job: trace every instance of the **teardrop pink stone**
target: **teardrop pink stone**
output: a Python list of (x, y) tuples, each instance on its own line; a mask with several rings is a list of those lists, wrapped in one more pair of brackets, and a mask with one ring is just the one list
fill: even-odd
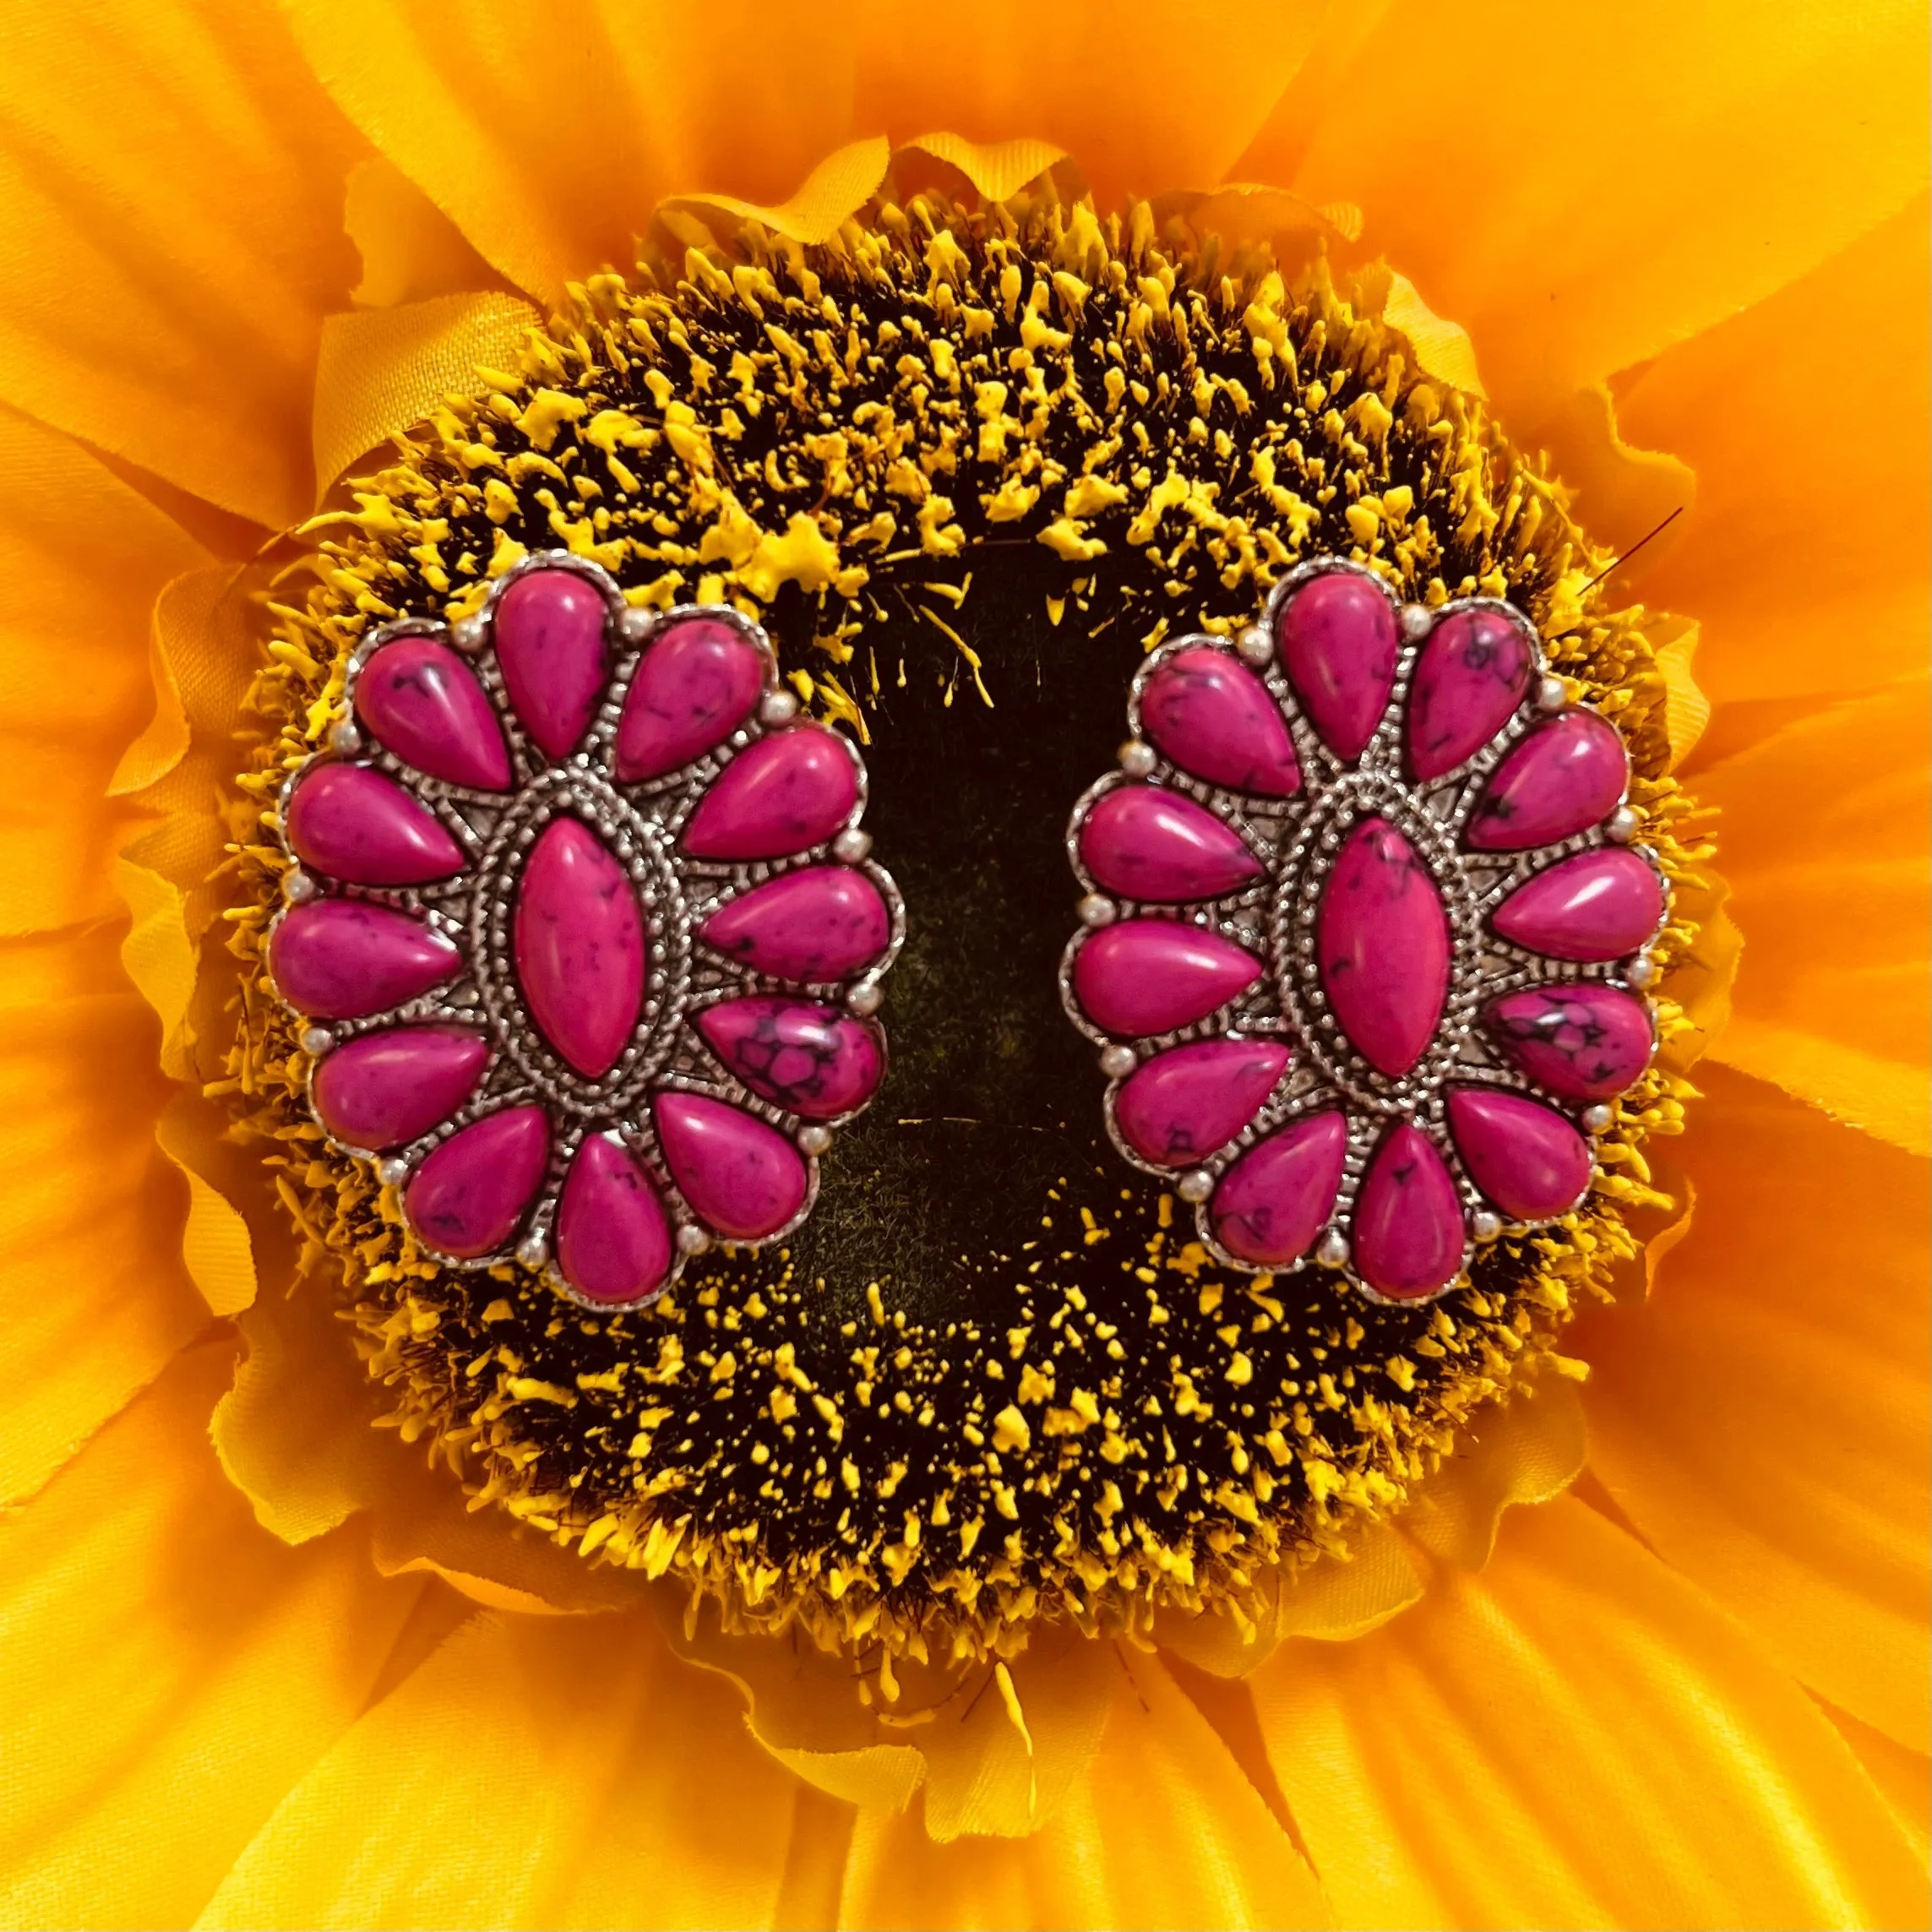
[(1390, 1129), (1373, 1157), (1354, 1207), (1352, 1248), (1356, 1269), (1370, 1287), (1390, 1299), (1418, 1298), (1432, 1294), (1452, 1282), (1461, 1267), (1466, 1246), (1461, 1204), (1448, 1167), (1429, 1137), (1412, 1124), (1401, 1123)]
[(748, 998), (721, 1003), (703, 1010), (698, 1019), (699, 1031), (726, 1067), (759, 1095), (812, 1120), (830, 1119), (852, 1112), (869, 1101), (885, 1070), (883, 1037), (876, 1027), (830, 1007), (778, 998)]
[(1614, 727), (1592, 711), (1579, 710), (1530, 732), (1504, 758), (1469, 820), (1466, 835), (1468, 845), (1483, 851), (1518, 851), (1566, 839), (1598, 823), (1617, 807), (1628, 780), (1628, 760), (1621, 739)]
[(614, 1135), (599, 1134), (586, 1137), (574, 1157), (563, 1190), (556, 1225), (557, 1263), (565, 1279), (583, 1296), (599, 1302), (625, 1303), (639, 1300), (661, 1286), (670, 1271), (673, 1242), (668, 1218), (650, 1178)]
[(1183, 1167), (1196, 1164), (1233, 1140), (1261, 1110), (1289, 1061), (1289, 1050), (1278, 1042), (1225, 1038), (1180, 1046), (1157, 1055), (1134, 1070), (1114, 1097), (1115, 1119), (1123, 1138), (1146, 1159), (1161, 1166)]
[(312, 1077), (311, 1095), (317, 1114), (331, 1134), (348, 1146), (377, 1151), (408, 1145), (455, 1113), (474, 1091), (490, 1056), (487, 1043), (477, 1034), (458, 1027), (437, 1026), (396, 1028), (364, 1035), (332, 1051), (318, 1064)]
[(291, 797), (286, 825), (290, 847), (305, 864), (328, 876), (358, 884), (387, 886), (417, 885), (449, 877), (464, 869), (465, 856), (449, 831), (428, 809), (385, 775), (363, 766), (326, 763), (302, 781)]
[(754, 1241), (770, 1237), (794, 1219), (804, 1202), (810, 1179), (804, 1160), (788, 1140), (766, 1123), (734, 1107), (699, 1095), (665, 1091), (653, 1103), (653, 1116), (666, 1160), (681, 1192), (699, 1219), (727, 1240)]
[(1286, 797), (1299, 791), (1301, 777), (1291, 735), (1278, 705), (1258, 676), (1226, 651), (1203, 646), (1178, 651), (1148, 678), (1141, 699), (1141, 725), (1146, 737), (1179, 767), (1211, 783), (1264, 797)]
[(636, 1025), (642, 1003), (645, 968), (645, 922), (632, 883), (622, 865), (589, 828), (573, 817), (554, 819), (536, 841), (517, 890), (514, 922), (514, 946), (517, 973), (532, 1016), (547, 1041), (585, 1079), (598, 1079), (617, 1064)]
[(1461, 1157), (1478, 1189), (1508, 1216), (1527, 1222), (1553, 1218), (1569, 1212), (1578, 1203), (1591, 1182), (1592, 1157), (1586, 1142), (1573, 1125), (1554, 1110), (1518, 1095), (1494, 1089), (1463, 1087), (1450, 1090), (1446, 1104), (1450, 1125)]
[(1630, 994), (1608, 986), (1581, 985), (1525, 988), (1495, 1001), (1488, 1012), (1488, 1024), (1525, 1074), (1548, 1091), (1562, 1098), (1586, 1102), (1605, 1100), (1628, 1089), (1647, 1066), (1654, 1044), (1651, 1019), (1641, 1003)]
[(514, 581), (493, 607), (494, 649), (511, 703), (530, 737), (553, 762), (566, 758), (581, 741), (602, 699), (609, 669), (606, 603), (598, 586), (573, 570), (554, 569), (535, 571)]
[(722, 743), (748, 719), (761, 693), (764, 665), (761, 655), (744, 634), (721, 618), (702, 617), (671, 621), (655, 635), (638, 667), (625, 700), (616, 742), (617, 776), (625, 783), (649, 779), (674, 770)]
[(454, 975), (462, 966), (462, 955), (454, 943), (411, 915), (357, 900), (320, 899), (291, 909), (275, 926), (267, 950), (270, 974), (281, 997), (297, 1010), (313, 1018), (329, 1020), (364, 1017), (412, 1000)]
[(1564, 961), (1600, 963), (1620, 958), (1641, 948), (1657, 933), (1665, 911), (1662, 888), (1657, 872), (1646, 860), (1627, 849), (1603, 848), (1576, 855), (1533, 876), (1502, 902), (1491, 918), (1495, 933), (1511, 943)]
[(1347, 1146), (1347, 1122), (1341, 1113), (1331, 1111), (1302, 1118), (1244, 1154), (1224, 1176), (1213, 1198), (1211, 1215), (1216, 1238), (1232, 1254), (1256, 1264), (1282, 1267), (1308, 1252), (1328, 1220), (1340, 1185)]
[(831, 982), (857, 973), (884, 954), (891, 940), (890, 914), (879, 890), (865, 874), (844, 867), (808, 867), (783, 875), (731, 901), (702, 923), (698, 936), (716, 950), (773, 977), (804, 982)]
[(1168, 919), (1130, 919), (1095, 933), (1080, 946), (1073, 966), (1073, 987), (1080, 1007), (1097, 1027), (1127, 1037), (1143, 1037), (1173, 1031), (1203, 1019), (1254, 983), (1262, 971), (1258, 959), (1221, 935)]
[(700, 802), (684, 833), (684, 849), (699, 858), (733, 861), (774, 858), (801, 852), (825, 841), (844, 826), (858, 797), (855, 761), (842, 739), (825, 727), (807, 724), (765, 737), (733, 759)]
[(505, 1247), (538, 1191), (548, 1165), (549, 1124), (542, 1107), (530, 1105), (495, 1113), (466, 1127), (433, 1150), (423, 1161), (407, 1185), (404, 1205), (411, 1224), (427, 1246), (457, 1259), (474, 1259)]
[(363, 666), (356, 685), (356, 709), (364, 725), (387, 749), (427, 776), (472, 789), (497, 792), (509, 789), (513, 776), (507, 746), (493, 707), (470, 667), (447, 645), (427, 637), (405, 637), (379, 648)]
[(1321, 982), (1334, 1015), (1350, 1041), (1373, 1067), (1392, 1079), (1406, 1074), (1425, 1053), (1439, 1020), (1448, 988), (1450, 951), (1449, 922), (1439, 887), (1405, 836), (1385, 819), (1363, 820), (1348, 835), (1333, 864), (1317, 917), (1317, 945)]
[(1377, 585), (1349, 572), (1334, 571), (1314, 578), (1289, 598), (1278, 622), (1277, 646), (1284, 668), (1310, 721), (1331, 751), (1343, 762), (1352, 761), (1363, 751), (1386, 709), (1394, 685), (1400, 639), (1398, 623), (1390, 599)]
[(1407, 746), (1411, 771), (1418, 781), (1430, 781), (1461, 765), (1491, 740), (1520, 705), (1532, 671), (1532, 650), (1524, 632), (1499, 612), (1478, 609), (1456, 612), (1434, 627), (1418, 656), (1408, 697)]
[(1157, 787), (1135, 785), (1113, 789), (1097, 801), (1080, 829), (1079, 851), (1087, 870), (1102, 889), (1140, 901), (1165, 902), (1214, 899), (1238, 890), (1261, 875), (1263, 866), (1233, 828), (1192, 799)]

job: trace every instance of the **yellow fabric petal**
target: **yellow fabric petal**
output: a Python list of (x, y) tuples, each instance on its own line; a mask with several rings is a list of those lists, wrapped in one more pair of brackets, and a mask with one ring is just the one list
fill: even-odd
[(673, 204), (714, 208), (759, 223), (790, 239), (808, 246), (824, 242), (877, 191), (890, 158), (890, 146), (881, 138), (876, 137), (843, 146), (817, 164), (795, 193), (777, 205), (761, 205), (726, 194), (700, 193), (674, 198)]
[(199, 547), (177, 527), (69, 438), (0, 408), (0, 573), (9, 590), (0, 625), (0, 933), (17, 933), (106, 916), (117, 909), (112, 879), (114, 851), (133, 819), (105, 796), (117, 757), (141, 727), (152, 699), (148, 610), (167, 580), (202, 560)]
[(773, 17), (754, 0), (644, 6), (601, 0), (547, 14), (538, 42), (520, 12), (475, 1), (427, 14), (373, 0), (294, 0), (288, 14), (313, 71), (374, 146), (429, 195), (492, 266), (547, 305), (561, 302), (568, 282), (606, 266), (626, 267), (658, 201), (677, 193), (727, 194), (761, 206), (783, 204), (826, 154), (852, 137), (851, 122), (851, 53), (847, 32), (832, 19), (814, 20), (811, 31), (786, 35), (781, 57), (770, 47)]
[(1327, 1923), (1325, 1909), (1306, 1865), (1225, 1746), (1157, 1658), (1119, 1646), (1110, 1714), (1091, 1771), (1071, 1789), (1060, 1810), (1031, 1837), (932, 1842), (917, 1814), (862, 1813), (854, 1832), (841, 1923), (849, 1927), (1027, 1926), (1036, 1927), (1312, 1926)]
[(729, 1687), (678, 1660), (645, 1619), (528, 1619), (484, 1614), (471, 1620), (338, 1742), (294, 1788), (236, 1864), (199, 1922), (203, 1927), (405, 1927), (742, 1926), (769, 1923), (786, 1865), (796, 1782), (746, 1737)]
[(1924, 682), (1918, 680), (1789, 726), (1746, 752), (1699, 772), (1699, 799), (1719, 810), (1719, 862), (1731, 885), (1730, 909), (1744, 936), (1729, 1025), (1713, 1047), (1714, 1056), (1914, 1152), (1932, 1152), (1926, 1021), (1932, 895), (1928, 882), (1929, 759), (1932, 759), (1932, 721)]
[(294, 1554), (257, 1530), (206, 1448), (206, 1413), (228, 1374), (233, 1350), (225, 1342), (191, 1352), (112, 1423), (30, 1505), (0, 1524), (0, 1696), (8, 1714), (8, 1750), (0, 1777), (0, 1920), (12, 1924), (176, 1926), (193, 1918), (232, 1861), (291, 1786), (361, 1710), (422, 1590), (377, 1576), (359, 1540), (347, 1537)]
[(1585, 1394), (1593, 1470), (1651, 1544), (1755, 1632), (1785, 1668), (1845, 1709), (1920, 1750), (1927, 1746), (1927, 1683), (1928, 1347), (1927, 1169), (1924, 1163), (1825, 1118), (1766, 1086), (1719, 1068), (1706, 1068), (1682, 1156), (1698, 1195), (1694, 1227), (1663, 1264), (1648, 1303), (1588, 1317), (1574, 1344), (1594, 1368)]
[[(1719, 705), (1869, 688), (1922, 669), (1926, 660), (1928, 527), (1932, 519), (1922, 426), (1929, 412), (1927, 201), (1923, 198), (1779, 293), (1662, 356), (1619, 385), (1619, 418), (1630, 440), (1674, 451), (1696, 470), (1697, 502), (1674, 548), (1653, 558), (1641, 582), (1646, 602), (1694, 614), (1701, 623), (1700, 680)], [(1884, 139), (1884, 96), (1875, 95), (1859, 119)], [(1869, 14), (1834, 18), (1859, 40)], [(1750, 222), (1734, 222), (1739, 238), (1764, 239)]]
[[(1687, 8), (1663, 0), (1582, 0), (1527, 25), (1516, 0), (1397, 0), (1320, 96), (1299, 104), (1316, 130), (1276, 122), (1239, 162), (1246, 177), (1284, 181), (1311, 200), (1354, 199), (1364, 205), (1366, 240), (1412, 278), (1432, 307), (1468, 327), (1505, 420), (1651, 356), (1782, 286), (1904, 204), (1925, 179), (1924, 10), (1900, 0), (1847, 10), (1828, 0), (1807, 0), (1755, 26), (1725, 8)], [(1429, 74), (1427, 52), (1464, 49), (1479, 82)]]
[(1932, 1850), (1932, 1760), (1924, 1752), (1912, 1750), (1845, 1712), (1826, 1706), (1827, 1714), (1880, 1793), (1922, 1864)]
[(1816, 1706), (1695, 1592), (1581, 1501), (1566, 1497), (1508, 1518), (1494, 1560), (1478, 1576), (1445, 1568), (1428, 1602), (1356, 1644), (1290, 1644), (1250, 1681), (1276, 1773), (1340, 1921), (1363, 1926), (1868, 1926), (1924, 1923), (1925, 1882), (1878, 1796)]
[(297, 60), (277, 11), (251, 0), (204, 0), (160, 8), (137, 0), (90, 0), (81, 7), (11, 6), (0, 20), (0, 280), (8, 294), (0, 320), (0, 399), (226, 508), (275, 528), (295, 520), (311, 500), (307, 413), (321, 315), (343, 302), (354, 276), (354, 256), (340, 233), (341, 195), (354, 139)]
[(0, 1161), (0, 1299), (12, 1371), (0, 1415), (0, 1502), (30, 1494), (207, 1324), (208, 1311), (182, 1266), (178, 1236), (186, 1205), (182, 1183), (155, 1149), (154, 1125), (171, 1091), (155, 1064), (154, 1019), (120, 974), (113, 928), (98, 926), (79, 933), (0, 942), (0, 1123), (4, 1123), (4, 1159)]
[(439, 208), (388, 158), (376, 155), (351, 169), (345, 192), (344, 226), (362, 261), (362, 279), (353, 291), (353, 300), (367, 307), (383, 308), (422, 302), (441, 296), (489, 290), (499, 286), (499, 278)]
[(955, 134), (942, 133), (917, 136), (903, 144), (959, 169), (983, 201), (1004, 200), (1064, 158), (1064, 151), (1052, 144), (1023, 137), (988, 144), (967, 141)]
[(449, 395), (481, 395), (487, 388), (477, 367), (514, 368), (525, 332), (540, 318), (530, 303), (510, 293), (449, 293), (395, 307), (352, 312), (329, 317), (324, 325), (317, 373), (313, 438), (318, 496), (324, 496), (359, 460), (427, 416)]

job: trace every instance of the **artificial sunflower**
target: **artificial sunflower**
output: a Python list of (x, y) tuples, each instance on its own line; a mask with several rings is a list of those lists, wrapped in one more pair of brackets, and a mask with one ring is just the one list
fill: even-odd
[(1908, 1924), (1926, 1914), (1924, 42), (1915, 12), (1456, 8), (1396, 3), (1210, 25), (1184, 8), (782, 13), (117, 3), (4, 28), (4, 436), (7, 1226), (16, 1361), (4, 1433), (8, 1792), (0, 1917), (41, 1924)]

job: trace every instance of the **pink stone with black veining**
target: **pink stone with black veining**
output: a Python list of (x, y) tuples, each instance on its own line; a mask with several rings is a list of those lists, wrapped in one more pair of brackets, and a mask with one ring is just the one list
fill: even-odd
[(580, 744), (601, 700), (610, 667), (606, 629), (608, 613), (602, 594), (594, 583), (575, 571), (558, 568), (534, 571), (514, 580), (497, 602), (493, 615), (493, 645), (510, 701), (525, 729), (549, 759), (562, 760)]
[(1371, 1287), (1390, 1299), (1416, 1298), (1433, 1294), (1452, 1281), (1461, 1265), (1465, 1241), (1461, 1203), (1446, 1163), (1428, 1135), (1406, 1121), (1390, 1129), (1373, 1156), (1354, 1206), (1352, 1231), (1352, 1257), (1358, 1271)]
[(1451, 1088), (1446, 1101), (1450, 1130), (1468, 1173), (1480, 1191), (1508, 1216), (1525, 1222), (1553, 1218), (1570, 1211), (1588, 1189), (1592, 1160), (1584, 1137), (1559, 1113), (1520, 1095), (1488, 1087)]
[(277, 922), (269, 943), (268, 965), (280, 996), (309, 1017), (328, 1020), (363, 1017), (411, 1001), (456, 973), (463, 959), (454, 943), (408, 914), (364, 901), (324, 898), (292, 908)]
[(1558, 1097), (1584, 1102), (1604, 1101), (1625, 1091), (1639, 1077), (1649, 1062), (1654, 1042), (1651, 1019), (1641, 1001), (1615, 988), (1586, 984), (1524, 988), (1495, 1001), (1487, 1011), (1489, 1026), (1527, 1075)]
[(1197, 1164), (1233, 1140), (1260, 1112), (1289, 1061), (1288, 1048), (1276, 1042), (1222, 1038), (1173, 1048), (1142, 1064), (1122, 1083), (1114, 1097), (1115, 1119), (1123, 1137), (1145, 1158), (1161, 1166), (1183, 1167)]
[(863, 873), (838, 866), (813, 866), (784, 874), (733, 899), (708, 918), (699, 929), (699, 937), (718, 951), (773, 977), (804, 982), (830, 982), (842, 979), (876, 962), (891, 942), (891, 916), (879, 891)]
[(458, 1259), (474, 1259), (506, 1247), (536, 1195), (547, 1168), (550, 1140), (549, 1124), (541, 1106), (529, 1105), (495, 1113), (466, 1127), (433, 1150), (420, 1165), (405, 1188), (404, 1204), (408, 1219), (422, 1240), (434, 1249)]
[(1578, 709), (1528, 733), (1507, 755), (1491, 778), (1467, 826), (1467, 842), (1480, 851), (1518, 851), (1566, 839), (1602, 821), (1620, 801), (1628, 779), (1628, 758), (1616, 729), (1594, 712)]
[(663, 1154), (679, 1189), (699, 1219), (727, 1240), (754, 1241), (770, 1237), (792, 1220), (803, 1205), (810, 1180), (806, 1163), (791, 1141), (767, 1124), (731, 1105), (696, 1094), (661, 1092), (653, 1103), (653, 1115)]
[(1387, 707), (1394, 684), (1400, 641), (1398, 622), (1389, 598), (1376, 585), (1351, 572), (1333, 571), (1312, 579), (1289, 598), (1278, 620), (1277, 646), (1282, 664), (1306, 714), (1331, 751), (1347, 764), (1363, 751)]
[(1213, 784), (1264, 797), (1285, 797), (1298, 792), (1302, 779), (1291, 736), (1276, 702), (1254, 672), (1227, 652), (1200, 645), (1177, 652), (1153, 672), (1143, 690), (1140, 707), (1142, 730), (1148, 739), (1184, 770)]
[(826, 1120), (853, 1111), (869, 1101), (885, 1070), (883, 1036), (876, 1026), (831, 1007), (781, 998), (754, 997), (727, 1001), (705, 1009), (698, 1017), (699, 1030), (723, 1064), (754, 1092), (809, 1119)]
[(1419, 653), (1409, 691), (1406, 726), (1407, 749), (1411, 772), (1418, 781), (1430, 781), (1461, 765), (1491, 740), (1521, 703), (1532, 669), (1533, 652), (1524, 632), (1499, 611), (1470, 608), (1452, 614), (1436, 625)]
[(1244, 1260), (1267, 1266), (1282, 1266), (1305, 1254), (1320, 1233), (1334, 1205), (1342, 1173), (1347, 1143), (1347, 1118), (1339, 1112), (1327, 1111), (1298, 1119), (1245, 1153), (1224, 1175), (1213, 1197), (1211, 1216), (1216, 1240), (1230, 1253)]
[(1657, 933), (1665, 912), (1663, 889), (1656, 869), (1637, 853), (1621, 848), (1602, 848), (1574, 856), (1533, 876), (1506, 898), (1491, 917), (1494, 931), (1513, 944), (1563, 960), (1578, 962), (1601, 962), (1620, 958), (1641, 948)]
[(1262, 971), (1258, 959), (1222, 936), (1171, 919), (1129, 919), (1088, 936), (1075, 955), (1072, 975), (1075, 994), (1089, 1019), (1102, 1031), (1129, 1037), (1143, 1037), (1173, 1031), (1203, 1019), (1254, 983)]
[(616, 771), (620, 781), (631, 782), (660, 776), (713, 749), (743, 724), (759, 699), (764, 659), (745, 634), (721, 618), (695, 617), (670, 621), (651, 640), (633, 678), (622, 714), (616, 740)]
[(762, 738), (732, 759), (700, 802), (684, 834), (685, 850), (702, 859), (742, 861), (787, 857), (825, 842), (844, 826), (857, 799), (857, 778), (853, 759), (843, 740), (825, 727), (807, 724)]
[(465, 856), (451, 835), (432, 812), (385, 775), (366, 767), (332, 763), (323, 765), (301, 781), (290, 799), (286, 826), (289, 846), (302, 863), (324, 875), (358, 884), (387, 886), (421, 884), (447, 878), (464, 868)]
[(583, 1296), (599, 1302), (625, 1303), (638, 1300), (662, 1285), (672, 1260), (672, 1236), (668, 1217), (649, 1177), (614, 1134), (592, 1134), (579, 1147), (563, 1189), (555, 1228), (558, 1266), (566, 1280)]
[(1128, 785), (1110, 791), (1096, 802), (1079, 830), (1078, 850), (1091, 876), (1102, 889), (1129, 899), (1162, 903), (1219, 898), (1250, 883), (1262, 873), (1262, 865), (1236, 832), (1218, 817), (1185, 796), (1150, 786)]
[(608, 1072), (620, 1057), (638, 1021), (645, 981), (645, 922), (632, 883), (622, 865), (589, 828), (574, 818), (560, 817), (550, 822), (535, 844), (516, 891), (513, 939), (517, 973), (531, 1013), (545, 1037), (580, 1075), (593, 1080)]
[(1335, 1018), (1357, 1050), (1376, 1069), (1392, 1079), (1407, 1073), (1425, 1053), (1439, 1020), (1448, 988), (1450, 953), (1450, 924), (1438, 885), (1406, 837), (1385, 819), (1375, 817), (1359, 822), (1342, 844), (1325, 887), (1317, 922), (1317, 952), (1321, 982)]
[(471, 668), (448, 645), (429, 637), (404, 637), (379, 648), (362, 667), (356, 685), (356, 709), (363, 724), (386, 749), (429, 776), (472, 789), (498, 792), (509, 789), (514, 779), (508, 749), (494, 709)]
[(349, 1146), (375, 1151), (406, 1146), (457, 1112), (475, 1091), (490, 1057), (487, 1042), (475, 1032), (451, 1026), (426, 1026), (389, 1029), (362, 1036), (333, 1050), (318, 1064), (312, 1076), (311, 1094), (317, 1114), (332, 1135)]

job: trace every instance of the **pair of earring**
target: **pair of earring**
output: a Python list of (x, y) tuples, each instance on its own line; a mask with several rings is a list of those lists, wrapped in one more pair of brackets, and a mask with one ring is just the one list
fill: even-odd
[[(906, 907), (865, 832), (866, 769), (847, 738), (802, 716), (761, 628), (724, 607), (639, 611), (594, 564), (552, 552), (525, 559), (457, 623), (409, 618), (377, 629), (351, 656), (324, 745), (297, 763), (280, 795), (284, 906), (265, 945), (268, 979), (290, 1012), (315, 1120), (338, 1149), (367, 1162), (424, 1249), (463, 1268), (520, 1261), (569, 1298), (600, 1309), (647, 1303), (710, 1245), (780, 1241), (809, 1214), (835, 1131), (869, 1102), (885, 1069), (881, 983), (904, 941)], [(1617, 731), (1548, 671), (1533, 626), (1506, 604), (1482, 597), (1407, 607), (1365, 567), (1320, 558), (1292, 572), (1239, 637), (1187, 636), (1156, 650), (1133, 680), (1120, 765), (1077, 802), (1066, 843), (1084, 894), (1059, 979), (1069, 1018), (1099, 1046), (1107, 1128), (1123, 1157), (1171, 1183), (1220, 1261), (1251, 1272), (1325, 1265), (1371, 1298), (1426, 1298), (1457, 1280), (1478, 1245), (1572, 1211), (1595, 1173), (1591, 1143), (1653, 1049), (1647, 949), (1665, 917), (1664, 884), (1627, 802), (1629, 762)]]

